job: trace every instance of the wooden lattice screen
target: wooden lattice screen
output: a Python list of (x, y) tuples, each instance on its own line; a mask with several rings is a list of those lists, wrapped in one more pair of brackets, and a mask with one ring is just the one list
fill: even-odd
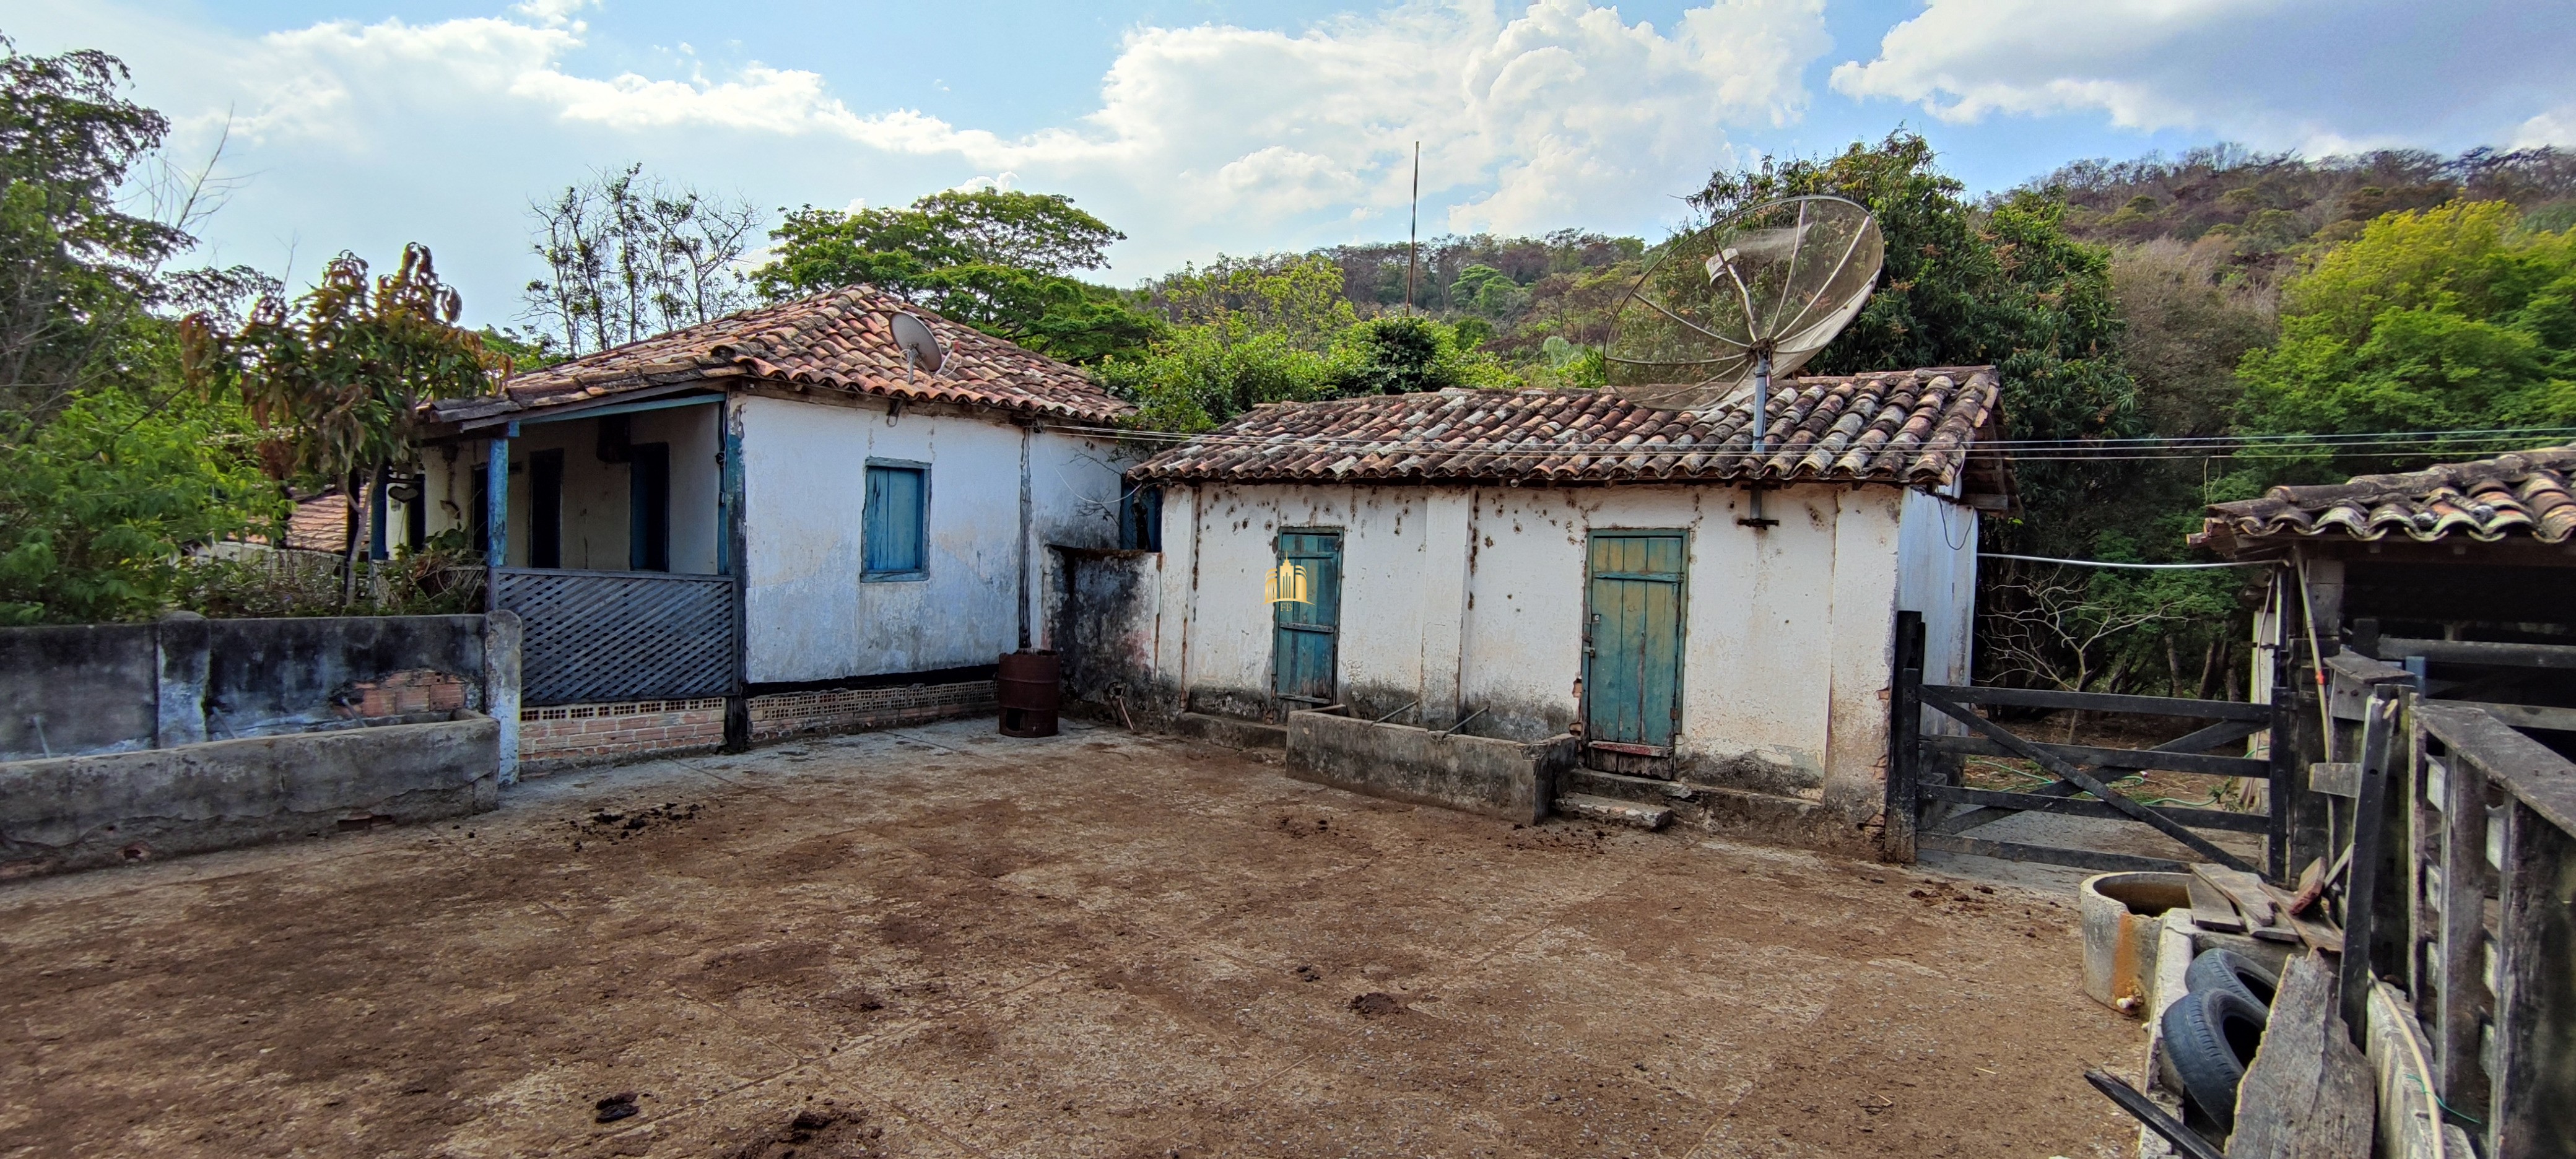
[(495, 606), (516, 612), (523, 620), (522, 703), (531, 706), (716, 696), (734, 692), (736, 584), (730, 576), (498, 568), (494, 575)]

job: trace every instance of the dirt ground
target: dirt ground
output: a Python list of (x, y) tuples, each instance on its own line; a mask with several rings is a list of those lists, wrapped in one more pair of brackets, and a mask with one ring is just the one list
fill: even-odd
[(1324, 790), (1228, 750), (1074, 726), (1049, 741), (999, 738), (988, 719), (546, 778), (505, 794), (502, 811), (450, 826), (393, 829), (0, 886), (0, 1155), (1310, 1156), (1341, 1155), (1971, 1156), (1986, 1159), (2114, 1156), (2136, 1130), (2079, 1078), (2087, 1064), (2134, 1071), (2141, 1030), (2082, 997), (2072, 896), (1720, 842), (1558, 823), (1528, 827)]

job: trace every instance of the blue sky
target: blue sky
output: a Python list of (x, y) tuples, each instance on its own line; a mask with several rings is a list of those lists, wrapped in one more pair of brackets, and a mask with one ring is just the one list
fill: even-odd
[(1819, 153), (1906, 124), (1929, 135), (1949, 170), (1980, 191), (2011, 186), (2074, 158), (2175, 151), (2223, 139), (2309, 154), (2373, 147), (2576, 144), (2575, 3), (2363, 0), (1712, 0), (1255, 4), (1223, 0), (972, 4), (558, 0), (373, 4), (310, 0), (20, 0), (0, 25), (27, 52), (100, 47), (131, 63), (140, 96), (174, 118), (174, 156), (201, 159), (230, 127), (220, 171), (235, 179), (200, 256), (308, 277), (333, 250), (388, 260), (406, 240), (428, 241), (477, 322), (509, 322), (535, 265), (526, 245), (526, 202), (600, 167), (639, 160), (659, 174), (770, 206), (888, 204), (979, 180), (1070, 195), (1126, 232), (1108, 278), (1129, 283), (1208, 256), (1402, 236), (1409, 143), (1424, 141), (1424, 232), (1580, 228), (1658, 235), (1708, 170), (1774, 153)]

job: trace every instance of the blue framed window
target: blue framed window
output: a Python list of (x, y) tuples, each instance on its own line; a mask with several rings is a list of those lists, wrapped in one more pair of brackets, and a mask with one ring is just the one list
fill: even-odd
[(863, 582), (926, 580), (928, 464), (870, 460), (866, 467), (862, 542)]

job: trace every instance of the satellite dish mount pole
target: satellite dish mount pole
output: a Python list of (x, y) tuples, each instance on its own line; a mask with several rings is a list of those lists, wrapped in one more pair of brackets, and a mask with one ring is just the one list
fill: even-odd
[[(1756, 460), (1768, 457), (1768, 403), (1772, 365), (1771, 351), (1766, 347), (1757, 349), (1752, 399), (1753, 430), (1752, 449)], [(1737, 519), (1739, 524), (1761, 530), (1778, 525), (1778, 520), (1765, 517), (1763, 506), (1764, 485), (1757, 480), (1748, 485), (1748, 516)]]

